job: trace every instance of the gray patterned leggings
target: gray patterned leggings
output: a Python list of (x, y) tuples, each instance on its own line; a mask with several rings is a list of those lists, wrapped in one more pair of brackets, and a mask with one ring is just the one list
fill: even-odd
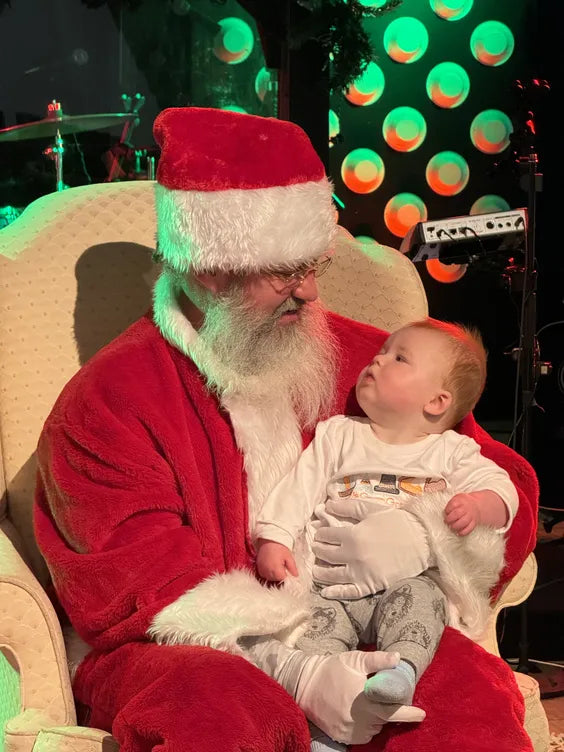
[(308, 629), (296, 644), (297, 648), (307, 653), (320, 654), (332, 654), (356, 649), (359, 643), (375, 644), (379, 650), (398, 651), (403, 659), (412, 664), (418, 680), (431, 661), (441, 638), (446, 621), (446, 599), (440, 588), (426, 574), (402, 580), (387, 590), (358, 600), (337, 601), (325, 599), (318, 592), (319, 588), (314, 589), (312, 621)]

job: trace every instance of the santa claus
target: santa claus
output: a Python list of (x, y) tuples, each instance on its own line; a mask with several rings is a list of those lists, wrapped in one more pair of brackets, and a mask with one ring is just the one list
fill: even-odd
[[(287, 639), (308, 614), (306, 591), (297, 587), (266, 588), (254, 575), (253, 524), (267, 494), (297, 458), (319, 420), (332, 414), (358, 411), (353, 392), (356, 376), (385, 340), (385, 333), (325, 311), (317, 300), (316, 278), (338, 246), (331, 185), (305, 133), (292, 123), (211, 109), (173, 108), (158, 115), (154, 134), (162, 150), (156, 179), (157, 254), (164, 267), (154, 290), (154, 308), (82, 367), (64, 389), (45, 424), (38, 446), (39, 472), (35, 509), (36, 537), (49, 566), (57, 596), (74, 629), (90, 649), (75, 672), (74, 691), (85, 722), (112, 731), (123, 750), (306, 752), (310, 742), (304, 713), (330, 734), (352, 743), (371, 741), (368, 749), (401, 752), (457, 748), (469, 752), (525, 752), (533, 749), (522, 727), (523, 702), (509, 667), (454, 630), (447, 628), (436, 658), (419, 683), (413, 708), (381, 708), (361, 695), (367, 675), (393, 664), (390, 654), (358, 651), (338, 656), (303, 656)], [(384, 526), (368, 518), (343, 529), (332, 585), (375, 584), (418, 574), (438, 559), (432, 529), (398, 508)], [(479, 441), (483, 453), (507, 469), (520, 494), (519, 512), (506, 539), (504, 565), (497, 588), (516, 572), (534, 544), (538, 484), (529, 465), (514, 452), (492, 440), (469, 416), (458, 428)], [(382, 556), (366, 559), (362, 543), (368, 536)], [(456, 570), (456, 555), (441, 551), (439, 559)], [(493, 583), (503, 561), (493, 562)]]

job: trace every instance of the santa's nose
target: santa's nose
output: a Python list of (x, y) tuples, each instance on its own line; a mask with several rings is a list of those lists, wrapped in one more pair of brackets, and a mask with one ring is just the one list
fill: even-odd
[(294, 298), (308, 302), (314, 302), (318, 297), (318, 289), (315, 275), (312, 270), (307, 273), (298, 286), (292, 291), (292, 295)]

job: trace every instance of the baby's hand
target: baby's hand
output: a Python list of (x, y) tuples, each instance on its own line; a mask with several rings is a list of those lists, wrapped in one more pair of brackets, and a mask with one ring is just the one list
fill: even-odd
[(472, 494), (464, 493), (460, 493), (452, 497), (445, 507), (444, 515), (444, 519), (449, 528), (461, 536), (468, 535), (480, 522), (480, 512), (478, 503)]
[(265, 580), (278, 582), (283, 581), (288, 573), (297, 577), (298, 572), (293, 555), (287, 547), (279, 543), (267, 540), (259, 539), (257, 546), (258, 550), (256, 563), (258, 574)]

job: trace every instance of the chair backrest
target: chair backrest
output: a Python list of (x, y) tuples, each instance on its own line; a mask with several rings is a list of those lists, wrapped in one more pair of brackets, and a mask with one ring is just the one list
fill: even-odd
[[(155, 235), (154, 183), (146, 180), (82, 186), (41, 197), (26, 208), (22, 215), (0, 232), (0, 496), (9, 507), (9, 516), (22, 537), (33, 567), (40, 580), (44, 581), (47, 573), (33, 540), (31, 512), (35, 478), (35, 449), (40, 430), (62, 387), (84, 362), (146, 311), (150, 304), (150, 293), (157, 271), (151, 259)], [(421, 281), (412, 263), (396, 250), (374, 244), (363, 252), (351, 247), (336, 257), (327, 274), (320, 278), (321, 296), (327, 306), (347, 316), (391, 330), (408, 321), (427, 315), (427, 302)]]

